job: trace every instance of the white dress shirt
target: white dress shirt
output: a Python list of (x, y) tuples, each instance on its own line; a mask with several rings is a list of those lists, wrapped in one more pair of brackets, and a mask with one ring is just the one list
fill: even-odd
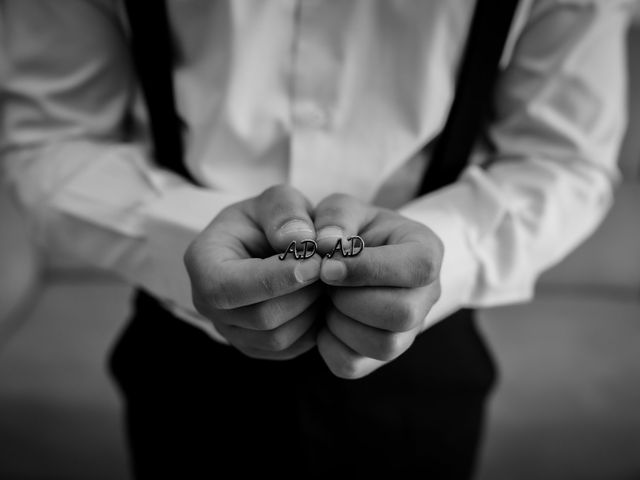
[[(168, 4), (179, 58), (174, 73), (178, 110), (186, 124), (186, 165), (202, 188), (154, 165), (150, 157), (144, 119), (127, 45), (127, 27), (120, 2), (109, 0), (0, 0), (0, 96), (2, 103), (0, 139), (4, 178), (31, 219), (34, 234), (52, 252), (70, 252), (85, 263), (113, 271), (157, 296), (181, 316), (218, 336), (209, 322), (195, 314), (182, 257), (186, 246), (223, 207), (281, 183), (290, 183), (315, 202), (337, 191), (391, 207), (431, 228), (443, 239), (442, 296), (424, 323), (426, 327), (459, 307), (481, 307), (530, 300), (538, 274), (559, 260), (594, 230), (608, 209), (617, 175), (616, 158), (625, 124), (625, 27), (630, 16), (630, 0), (530, 0), (521, 2), (507, 45), (495, 99), (495, 119), (486, 131), (488, 142), (478, 142), (471, 164), (456, 183), (437, 192), (411, 200), (427, 160), (419, 152), (437, 137), (447, 118), (474, 4), (471, 0), (396, 1), (346, 0), (170, 0)], [(139, 127), (131, 133), (131, 117)]]

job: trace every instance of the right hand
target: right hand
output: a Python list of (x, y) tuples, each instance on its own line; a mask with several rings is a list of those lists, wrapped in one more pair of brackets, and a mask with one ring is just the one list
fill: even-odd
[(316, 206), (314, 219), (319, 238), (318, 249), (320, 254), (331, 252), (337, 239), (344, 240), (353, 235), (361, 235), (367, 244), (360, 255), (345, 259), (340, 255), (323, 259), (320, 278), (327, 286), (327, 294), (331, 301), (326, 314), (326, 324), (319, 332), (317, 342), (319, 353), (333, 374), (341, 378), (354, 379), (366, 376), (404, 353), (412, 344), (417, 336), (425, 327), (425, 318), (440, 296), (440, 271), (444, 250), (443, 243), (432, 230), (393, 211), (377, 207), (345, 194), (335, 194), (327, 197)]
[(321, 259), (318, 255), (303, 261), (295, 260), (290, 254), (283, 262), (277, 257), (292, 241), (315, 240), (315, 232), (310, 203), (298, 190), (287, 186), (277, 186), (268, 189), (259, 196), (233, 204), (221, 211), (187, 249), (184, 260), (191, 282), (193, 302), (199, 313), (211, 320), (218, 331), (235, 347), (250, 357), (268, 359), (288, 359), (298, 356), (315, 346), (317, 330), (315, 326), (318, 314), (315, 303), (322, 294), (322, 287), (319, 279)]

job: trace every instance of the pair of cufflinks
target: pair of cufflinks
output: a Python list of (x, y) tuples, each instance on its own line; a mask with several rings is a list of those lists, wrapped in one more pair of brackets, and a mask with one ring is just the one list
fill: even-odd
[[(329, 252), (325, 254), (325, 258), (332, 258), (337, 252), (341, 253), (343, 257), (354, 257), (358, 255), (364, 250), (365, 244), (363, 239), (359, 236), (355, 235), (346, 238), (348, 245), (346, 249), (341, 238), (338, 239), (333, 249)], [(313, 240), (303, 240), (300, 244), (300, 249), (296, 241), (292, 241), (284, 252), (277, 257), (281, 260), (284, 261), (290, 253), (297, 260), (304, 260), (312, 257), (317, 252), (317, 243)]]

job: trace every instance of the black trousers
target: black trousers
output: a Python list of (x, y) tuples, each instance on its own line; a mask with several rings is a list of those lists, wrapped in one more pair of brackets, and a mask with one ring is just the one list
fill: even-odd
[(137, 295), (135, 315), (113, 349), (109, 365), (125, 399), (127, 428), (136, 478), (224, 478), (223, 471), (234, 472), (233, 477), (264, 478), (405, 478), (416, 476), (431, 479), (467, 479), (472, 474), (481, 432), (485, 402), (495, 378), (495, 366), (475, 326), (472, 311), (462, 310), (421, 334), (405, 354), (361, 380), (342, 380), (332, 375), (315, 349), (291, 361), (267, 361), (248, 358), (231, 347), (218, 344), (201, 331), (177, 319), (146, 294)]

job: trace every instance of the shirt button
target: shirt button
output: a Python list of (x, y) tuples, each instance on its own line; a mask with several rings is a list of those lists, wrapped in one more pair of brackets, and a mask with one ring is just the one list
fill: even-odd
[(301, 126), (305, 126), (311, 128), (323, 128), (328, 124), (329, 116), (327, 111), (318, 104), (311, 102), (299, 102), (294, 108), (294, 121)]

